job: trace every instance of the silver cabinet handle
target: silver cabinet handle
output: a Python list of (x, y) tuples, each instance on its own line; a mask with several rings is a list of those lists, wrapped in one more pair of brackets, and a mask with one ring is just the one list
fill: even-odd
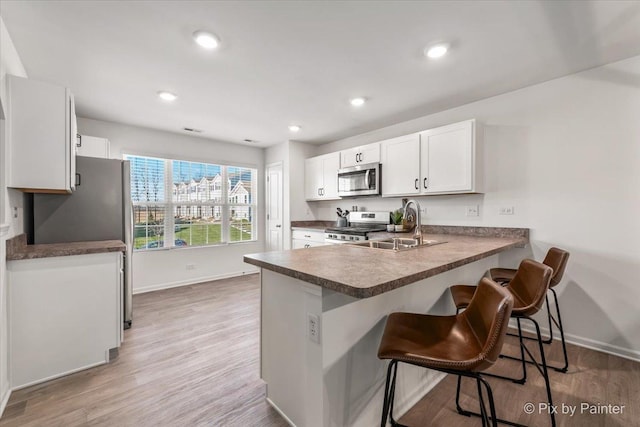
[(418, 190), (419, 188), (418, 183), (419, 179), (416, 178), (414, 182), (415, 189)]
[(281, 225), (279, 224), (274, 227), (278, 228), (281, 228)]
[(304, 235), (305, 238), (311, 238), (311, 235)]

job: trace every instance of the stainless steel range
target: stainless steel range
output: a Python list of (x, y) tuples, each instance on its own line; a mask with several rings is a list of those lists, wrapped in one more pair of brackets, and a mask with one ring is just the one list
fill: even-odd
[(334, 227), (325, 229), (325, 242), (335, 244), (359, 242), (368, 240), (368, 233), (376, 231), (386, 231), (386, 225), (390, 223), (390, 217), (389, 212), (350, 212), (349, 219), (350, 226), (344, 227)]

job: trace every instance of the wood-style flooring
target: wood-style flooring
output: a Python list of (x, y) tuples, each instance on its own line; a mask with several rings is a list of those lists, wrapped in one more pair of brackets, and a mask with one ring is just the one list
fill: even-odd
[[(259, 276), (251, 275), (134, 296), (134, 328), (125, 332), (125, 341), (116, 359), (111, 363), (13, 393), (0, 423), (0, 427), (147, 426), (161, 427), (204, 426), (283, 427), (288, 424), (264, 401), (265, 386), (259, 377)], [(555, 405), (578, 405), (577, 415), (557, 415), (557, 426), (640, 426), (640, 363), (570, 345), (570, 371), (565, 374), (552, 371), (551, 376)], [(460, 416), (455, 411), (455, 377), (448, 376), (399, 420), (410, 427), (429, 426), (481, 426), (480, 419)], [(526, 415), (523, 409), (525, 402), (545, 402), (544, 384), (536, 369), (530, 366), (528, 383), (523, 386), (491, 378), (499, 417), (538, 427), (550, 425), (547, 415)], [(623, 414), (613, 415), (579, 413), (581, 402), (593, 404), (624, 404)], [(463, 388), (462, 405), (477, 411), (476, 388), (468, 379)], [(517, 361), (500, 360), (492, 371), (515, 376), (519, 373)], [(560, 344), (554, 343), (550, 350), (550, 359), (556, 363), (561, 359)], [(515, 338), (508, 338), (504, 351), (516, 354)]]
[(116, 359), (111, 363), (12, 393), (9, 403), (0, 422), (1, 427), (144, 426), (248, 426), (283, 427), (289, 425), (265, 401), (265, 385), (259, 377), (259, 275), (246, 276), (142, 294), (134, 296), (134, 327), (125, 332), (125, 340)]

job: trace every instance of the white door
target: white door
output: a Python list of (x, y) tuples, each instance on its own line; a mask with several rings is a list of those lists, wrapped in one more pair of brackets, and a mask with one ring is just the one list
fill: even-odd
[(283, 175), (282, 162), (267, 166), (266, 177), (266, 209), (267, 215), (266, 251), (278, 251), (283, 250), (283, 181)]

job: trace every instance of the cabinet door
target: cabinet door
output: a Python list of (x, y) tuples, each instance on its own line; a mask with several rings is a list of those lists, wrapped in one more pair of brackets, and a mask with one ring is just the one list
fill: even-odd
[(337, 176), (340, 165), (340, 154), (337, 152), (322, 156), (322, 182), (321, 198), (324, 200), (339, 199), (338, 192), (338, 187)]
[(70, 190), (75, 190), (76, 186), (76, 166), (77, 144), (76, 144), (78, 132), (77, 125), (77, 120), (75, 112), (75, 101), (73, 95), (67, 90), (68, 109), (69, 119), (68, 118), (69, 126), (69, 132), (66, 143), (68, 148), (69, 169), (69, 175), (67, 180), (69, 183)]
[(305, 196), (306, 200), (316, 200), (320, 199), (321, 190), (323, 178), (323, 170), (322, 159), (318, 157), (316, 157), (305, 160)]
[(420, 169), (420, 137), (418, 133), (388, 140), (381, 142), (382, 184), (382, 197), (418, 194), (420, 191), (419, 187)]
[(9, 156), (9, 171), (8, 186), (28, 191), (49, 192), (71, 192), (71, 168), (73, 164), (70, 149), (71, 116), (68, 90), (63, 87), (24, 78), (7, 75), (7, 116)]
[(308, 247), (309, 246), (305, 246), (309, 243), (303, 240), (293, 239), (292, 240), (291, 248), (294, 249), (299, 249)]
[(119, 347), (122, 327), (122, 297), (120, 279), (122, 253), (105, 253), (12, 261), (7, 263), (10, 310), (10, 367), (13, 387), (21, 387), (45, 381), (99, 364), (108, 362), (109, 349)]
[(340, 167), (343, 168), (354, 166), (359, 164), (376, 163), (380, 163), (380, 143), (375, 143), (344, 150), (340, 152)]
[(110, 150), (109, 148), (110, 144), (108, 139), (89, 136), (85, 135), (80, 136), (78, 151), (77, 149), (77, 155), (86, 157), (109, 158), (110, 154)]
[(423, 194), (467, 192), (473, 191), (474, 157), (474, 121), (467, 121), (429, 130), (421, 133), (421, 190)]
[(340, 168), (352, 167), (359, 163), (358, 161), (360, 152), (358, 147), (350, 149), (341, 151), (340, 154)]
[(376, 163), (380, 163), (380, 143), (375, 143), (360, 147), (359, 155), (360, 164)]

